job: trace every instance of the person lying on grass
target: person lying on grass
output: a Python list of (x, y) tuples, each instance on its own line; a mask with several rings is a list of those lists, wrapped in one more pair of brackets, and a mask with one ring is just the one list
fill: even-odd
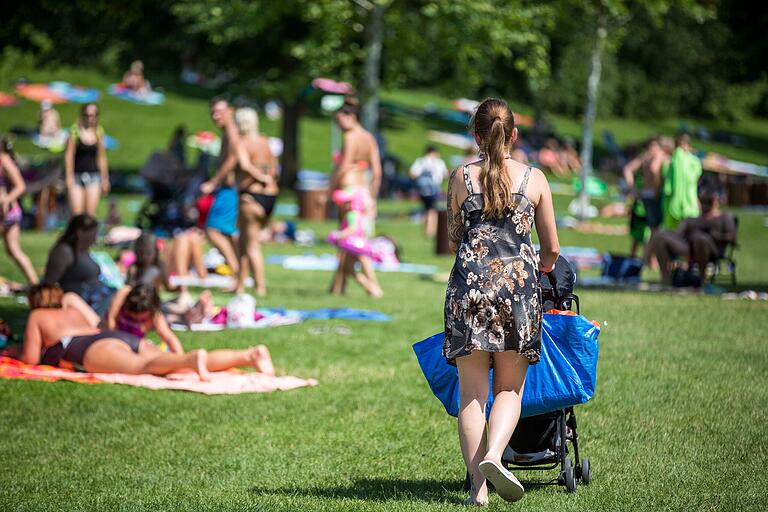
[[(165, 263), (161, 257), (157, 238), (151, 233), (144, 231), (133, 244), (133, 255), (135, 259), (128, 267), (126, 271), (126, 289), (118, 291), (113, 299), (107, 314), (107, 320), (113, 322), (108, 324), (113, 329), (117, 314), (131, 288), (140, 285), (147, 285), (159, 290), (164, 289), (170, 292), (182, 292), (181, 296), (161, 304), (162, 312), (166, 314), (166, 319), (172, 323), (183, 323), (188, 325), (202, 321), (211, 311), (213, 304), (210, 292), (204, 291), (196, 303), (190, 305), (191, 297), (183, 298), (184, 293), (188, 294), (185, 287), (173, 286), (170, 282), (170, 276)], [(165, 338), (172, 336), (168, 328), (169, 336), (165, 336), (164, 331), (158, 322), (158, 333), (170, 347), (176, 345)], [(127, 332), (139, 335), (129, 329)]]
[(120, 331), (102, 330), (94, 326), (77, 307), (63, 307), (61, 289), (55, 286), (37, 285), (30, 288), (28, 295), (31, 312), (27, 322), (22, 350), (22, 361), (28, 364), (43, 364), (89, 372), (103, 373), (150, 374), (162, 376), (179, 371), (193, 371), (204, 381), (211, 379), (208, 372), (225, 370), (238, 366), (255, 366), (261, 362), (261, 373), (274, 374), (271, 366), (263, 363), (265, 347), (254, 347), (244, 350), (197, 350), (186, 353), (165, 353), (144, 339)]

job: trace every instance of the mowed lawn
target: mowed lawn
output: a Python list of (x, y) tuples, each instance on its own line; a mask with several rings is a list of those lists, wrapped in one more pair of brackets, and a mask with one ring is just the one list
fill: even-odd
[[(245, 347), (260, 342), (269, 345), (279, 373), (319, 379), (318, 387), (266, 394), (206, 396), (182, 392), (145, 390), (116, 385), (0, 381), (0, 430), (5, 438), (0, 451), (0, 510), (445, 510), (461, 506), (464, 469), (456, 436), (456, 421), (446, 415), (427, 387), (410, 345), (442, 329), (443, 285), (408, 274), (381, 274), (386, 297), (373, 301), (354, 285), (344, 299), (327, 296), (330, 273), (289, 271), (268, 266), (270, 293), (261, 305), (301, 308), (348, 306), (380, 310), (393, 316), (391, 323), (316, 321), (270, 329), (181, 334), (185, 348)], [(768, 354), (765, 331), (768, 302), (729, 301), (712, 296), (578, 290), (584, 314), (603, 323), (596, 397), (577, 409), (583, 454), (592, 460), (594, 483), (569, 496), (562, 487), (531, 488), (522, 502), (507, 508), (521, 510), (765, 510), (768, 450), (765, 441), (768, 399)], [(768, 237), (762, 214), (741, 212), (740, 280), (761, 290), (768, 286), (764, 258)], [(433, 256), (432, 243), (422, 238), (420, 228), (401, 215), (410, 205), (384, 203), (380, 209), (390, 215), (378, 223), (378, 231), (394, 235), (403, 245), (405, 259), (450, 268), (451, 258)], [(562, 231), (563, 243), (625, 249), (626, 238), (588, 235)], [(41, 268), (54, 234), (24, 233), (24, 245)], [(20, 332), (27, 309), (10, 299), (0, 299), (0, 314)], [(0, 274), (18, 278), (18, 270), (1, 254)], [(266, 253), (302, 253), (307, 249), (268, 245)], [(323, 237), (330, 223), (309, 224)], [(330, 247), (321, 243), (309, 251), (330, 252)], [(494, 494), (492, 507), (506, 507)], [(217, 293), (220, 305), (229, 297)]]

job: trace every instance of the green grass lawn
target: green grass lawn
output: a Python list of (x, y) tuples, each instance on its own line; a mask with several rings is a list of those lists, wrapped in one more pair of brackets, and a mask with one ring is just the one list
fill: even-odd
[[(242, 348), (262, 342), (269, 346), (279, 373), (319, 379), (320, 386), (284, 392), (212, 397), (183, 392), (143, 390), (119, 385), (90, 385), (0, 380), (0, 432), (5, 436), (0, 451), (0, 510), (288, 510), (458, 510), (465, 496), (462, 487), (464, 472), (454, 422), (428, 390), (410, 345), (442, 329), (444, 285), (409, 274), (380, 274), (386, 297), (374, 301), (354, 286), (343, 299), (326, 295), (331, 273), (290, 271), (268, 265), (270, 295), (259, 304), (295, 308), (346, 306), (381, 310), (394, 318), (388, 323), (317, 321), (270, 329), (181, 334), (185, 348)], [(765, 510), (768, 505), (764, 468), (768, 453), (763, 437), (768, 413), (768, 350), (764, 344), (768, 302), (727, 301), (715, 296), (577, 289), (585, 316), (603, 322), (597, 392), (592, 402), (577, 408), (581, 449), (593, 464), (593, 483), (568, 496), (561, 487), (531, 488), (522, 502), (508, 509), (552, 511), (597, 510)], [(167, 104), (159, 108), (134, 106), (104, 97), (104, 126), (120, 140), (121, 148), (110, 156), (114, 167), (137, 169), (152, 148), (162, 147), (175, 124), (183, 120), (191, 130), (211, 129), (204, 98), (196, 91), (169, 91)], [(740, 286), (760, 290), (768, 289), (768, 231), (764, 212), (740, 210), (740, 246), (736, 254)], [(396, 237), (407, 261), (434, 264), (447, 272), (452, 258), (434, 256), (433, 245), (405, 215), (417, 202), (382, 202), (377, 230)], [(328, 170), (329, 119), (307, 117), (301, 126), (304, 166)], [(389, 129), (391, 149), (410, 159), (422, 150), (427, 123), (405, 121)], [(560, 243), (627, 252), (628, 237), (586, 234), (561, 230)], [(24, 232), (22, 244), (40, 271), (56, 233)], [(34, 120), (34, 105), (26, 102), (0, 112), (0, 130)], [(0, 299), (0, 314), (21, 334), (27, 309), (12, 299)], [(624, 140), (640, 139), (653, 130), (674, 130), (674, 124), (617, 124)], [(57, 77), (104, 89), (109, 78), (90, 72), (64, 70)], [(755, 161), (765, 161), (766, 122), (744, 123), (755, 136)], [(332, 248), (322, 243), (310, 249), (269, 245), (265, 254), (326, 253)], [(122, 215), (129, 220), (143, 197), (135, 196), (120, 199)], [(1, 253), (0, 275), (20, 280), (19, 270)], [(317, 230), (320, 240), (333, 225), (327, 222), (300, 224)], [(43, 71), (25, 73), (32, 81), (55, 78)], [(60, 107), (65, 121), (74, 119), (75, 106)], [(395, 90), (389, 100), (414, 101), (410, 95)], [(562, 212), (571, 197), (555, 195), (556, 207)], [(216, 292), (216, 303), (224, 305), (230, 296)], [(421, 103), (435, 97), (426, 91), (416, 98)], [(332, 328), (344, 325), (352, 334), (337, 334)], [(267, 133), (277, 134), (277, 125), (265, 122)], [(500, 498), (492, 495), (492, 507), (502, 508)]]
[[(458, 510), (463, 498), (463, 467), (456, 437), (456, 425), (429, 391), (409, 345), (442, 329), (443, 285), (411, 275), (381, 274), (386, 297), (378, 301), (367, 297), (355, 286), (344, 299), (327, 296), (330, 273), (288, 271), (269, 265), (270, 294), (261, 305), (300, 308), (350, 306), (380, 310), (393, 316), (392, 323), (317, 321), (272, 329), (182, 334), (185, 348), (243, 347), (266, 342), (281, 373), (319, 379), (318, 387), (266, 394), (212, 397), (181, 392), (144, 390), (117, 385), (0, 381), (0, 431), (6, 436), (0, 452), (0, 510), (10, 510)], [(734, 302), (708, 296), (578, 290), (584, 314), (603, 323), (597, 392), (592, 402), (577, 409), (583, 454), (593, 461), (593, 483), (568, 496), (562, 488), (532, 488), (519, 506), (529, 510), (765, 510), (767, 480), (761, 469), (768, 454), (763, 438), (768, 400), (768, 353), (764, 342), (768, 303)], [(400, 215), (416, 204), (384, 203), (381, 210), (391, 215), (377, 226), (402, 242), (406, 259), (450, 268), (451, 258), (433, 256), (432, 243), (422, 238), (420, 228)], [(738, 253), (741, 279), (766, 289), (768, 272), (762, 264), (768, 240), (762, 214), (742, 212), (743, 246)], [(599, 237), (563, 230), (562, 243), (624, 249), (625, 237)], [(23, 244), (40, 268), (55, 234), (26, 233)], [(0, 299), (0, 314), (20, 331), (26, 309), (9, 299)], [(267, 246), (266, 254), (305, 252), (289, 246)], [(3, 253), (0, 260), (3, 275), (20, 277)], [(332, 326), (350, 327), (350, 335), (334, 334)], [(324, 234), (330, 223), (305, 224)], [(331, 249), (322, 243), (311, 250), (320, 254)], [(503, 506), (497, 496), (491, 496), (495, 508)], [(310, 334), (327, 326), (327, 334)], [(218, 303), (229, 297), (216, 293)]]

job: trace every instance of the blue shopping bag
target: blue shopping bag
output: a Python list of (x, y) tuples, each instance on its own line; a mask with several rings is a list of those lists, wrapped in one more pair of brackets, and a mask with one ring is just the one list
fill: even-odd
[[(532, 416), (587, 402), (594, 394), (596, 379), (599, 328), (582, 316), (559, 314), (545, 314), (543, 320), (541, 357), (537, 364), (529, 366), (522, 402), (522, 417)], [(457, 416), (459, 411), (459, 383), (457, 368), (448, 364), (442, 355), (444, 333), (439, 333), (413, 345), (413, 349), (431, 390), (444, 406), (448, 415)], [(490, 386), (486, 413), (490, 411), (493, 400)], [(492, 382), (492, 369), (488, 381)]]

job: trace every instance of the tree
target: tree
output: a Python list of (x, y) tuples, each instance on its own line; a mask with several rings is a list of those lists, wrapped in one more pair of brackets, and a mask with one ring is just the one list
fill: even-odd
[(577, 215), (582, 218), (587, 217), (589, 212), (589, 199), (587, 187), (588, 176), (593, 172), (592, 154), (593, 150), (593, 132), (597, 109), (598, 96), (604, 52), (617, 48), (626, 33), (625, 28), (632, 18), (637, 9), (643, 10), (652, 23), (659, 25), (666, 14), (672, 7), (676, 7), (691, 16), (702, 19), (713, 14), (712, 5), (706, 6), (694, 0), (601, 0), (597, 1), (587, 0), (567, 0), (562, 6), (568, 9), (568, 16), (572, 17), (575, 11), (581, 14), (580, 18), (586, 20), (587, 30), (593, 30), (593, 41), (589, 61), (589, 70), (581, 148), (581, 178), (582, 184), (580, 194), (577, 200)]
[(229, 1), (211, 0), (181, 0), (172, 9), (190, 33), (204, 34), (215, 50), (211, 54), (219, 66), (228, 65), (236, 72), (238, 80), (249, 83), (254, 91), (266, 97), (279, 99), (283, 107), (283, 130), (282, 182), (288, 186), (293, 186), (299, 169), (298, 150), (298, 124), (301, 113), (301, 95), (313, 79), (319, 76), (328, 76), (339, 79), (351, 80), (362, 56), (361, 33), (364, 27), (359, 20), (358, 6), (345, 0), (284, 0), (279, 2), (238, 0)]

